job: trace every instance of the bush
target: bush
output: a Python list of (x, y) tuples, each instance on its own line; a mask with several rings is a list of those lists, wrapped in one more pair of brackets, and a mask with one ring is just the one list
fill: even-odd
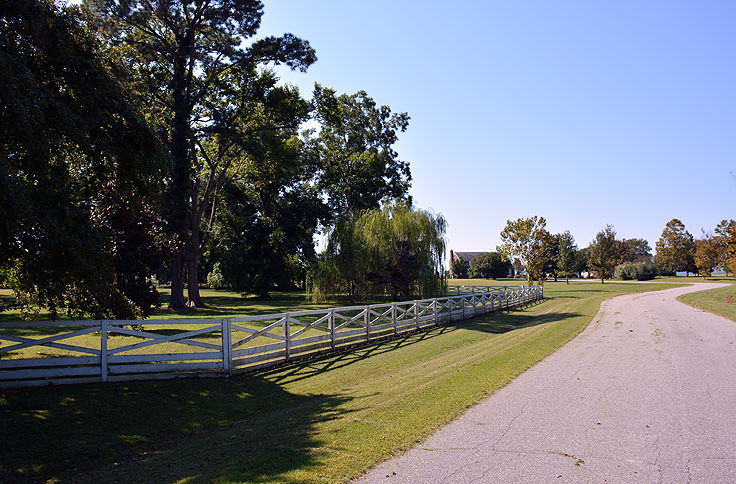
[(497, 252), (489, 252), (491, 253), (482, 254), (471, 261), (469, 269), (469, 274), (471, 278), (494, 278), (507, 277), (512, 267), (511, 263), (507, 261), (504, 261), (502, 255)]
[(468, 278), (469, 266), (468, 262), (462, 259), (455, 259), (452, 263), (452, 273), (454, 277), (460, 279), (464, 279)]
[(207, 276), (207, 284), (209, 288), (214, 289), (221, 289), (226, 287), (228, 285), (226, 283), (220, 267), (220, 262), (216, 262), (213, 266), (212, 270)]
[(637, 280), (642, 281), (654, 279), (659, 273), (659, 269), (655, 264), (649, 263), (625, 263), (616, 267), (615, 272), (615, 278), (623, 280)]

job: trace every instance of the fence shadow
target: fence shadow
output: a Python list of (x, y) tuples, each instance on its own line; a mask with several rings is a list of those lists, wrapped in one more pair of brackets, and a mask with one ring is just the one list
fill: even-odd
[(348, 366), (373, 356), (407, 347), (442, 335), (451, 332), (461, 330), (469, 330), (496, 334), (500, 334), (526, 327), (551, 323), (579, 316), (581, 314), (564, 312), (539, 315), (530, 315), (520, 311), (510, 311), (485, 314), (474, 318), (455, 322), (429, 329), (398, 336), (391, 339), (364, 345), (336, 353), (327, 354), (304, 360), (271, 368), (258, 372), (258, 375), (269, 378), (278, 383), (289, 383), (308, 378), (313, 375)]
[(49, 482), (165, 482), (208, 483), (220, 480), (258, 482), (297, 469), (308, 469), (320, 456), (320, 442), (315, 441), (311, 431), (314, 426), (348, 412), (345, 407), (351, 398), (337, 395), (299, 395), (290, 393), (277, 383), (258, 376), (241, 376), (230, 380), (186, 380), (103, 385), (68, 386), (61, 388), (11, 390), (0, 393), (0, 482), (26, 483)]

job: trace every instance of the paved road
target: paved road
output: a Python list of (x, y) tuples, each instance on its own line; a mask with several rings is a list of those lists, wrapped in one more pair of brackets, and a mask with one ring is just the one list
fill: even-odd
[(379, 465), (358, 482), (362, 483), (621, 483), (684, 483), (703, 484), (736, 483), (736, 323), (677, 302), (675, 298), (684, 293), (722, 286), (718, 284), (702, 284), (659, 292), (622, 296), (604, 302), (594, 321), (578, 337), (408, 453)]

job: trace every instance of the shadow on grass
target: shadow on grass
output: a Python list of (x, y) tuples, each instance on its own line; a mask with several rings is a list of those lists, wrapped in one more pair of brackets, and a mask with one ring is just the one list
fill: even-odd
[(375, 355), (401, 349), (458, 330), (499, 334), (528, 326), (551, 323), (578, 316), (574, 313), (554, 313), (534, 316), (520, 310), (507, 313), (494, 313), (373, 344), (226, 380), (185, 379), (160, 382), (142, 382), (5, 391), (0, 393), (0, 482), (28, 483), (43, 482), (180, 482), (190, 484), (217, 482), (299, 482), (290, 472), (297, 474), (318, 465), (322, 457), (334, 452), (315, 437), (314, 426), (356, 410), (351, 398), (341, 394), (293, 394), (286, 390), (289, 383), (348, 366)]
[(497, 334), (505, 333), (516, 329), (550, 323), (580, 316), (578, 313), (551, 313), (543, 315), (530, 315), (517, 311), (510, 313), (493, 313), (458, 322), (454, 322), (427, 330), (423, 330), (376, 343), (368, 344), (341, 352), (336, 355), (332, 353), (262, 371), (259, 375), (269, 378), (278, 383), (289, 383), (305, 379), (320, 373), (348, 366), (373, 356), (407, 347), (442, 335), (453, 331), (466, 330)]
[(0, 394), (0, 482), (27, 483), (48, 482), (169, 482), (208, 483), (224, 478), (233, 481), (261, 482), (296, 469), (308, 469), (323, 451), (310, 432), (314, 425), (346, 413), (344, 406), (351, 398), (339, 395), (297, 395), (289, 393), (281, 385), (258, 376), (241, 376), (227, 380), (184, 380), (5, 391)]

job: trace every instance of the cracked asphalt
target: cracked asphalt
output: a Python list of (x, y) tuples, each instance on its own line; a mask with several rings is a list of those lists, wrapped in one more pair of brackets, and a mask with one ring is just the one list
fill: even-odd
[(619, 483), (623, 484), (648, 483), (736, 484), (736, 322), (687, 306), (674, 299), (683, 293), (719, 287), (723, 284), (705, 284), (649, 293), (621, 296), (605, 301), (591, 324), (576, 338), (487, 399), (407, 453), (378, 465), (356, 482), (361, 484), (378, 483)]

